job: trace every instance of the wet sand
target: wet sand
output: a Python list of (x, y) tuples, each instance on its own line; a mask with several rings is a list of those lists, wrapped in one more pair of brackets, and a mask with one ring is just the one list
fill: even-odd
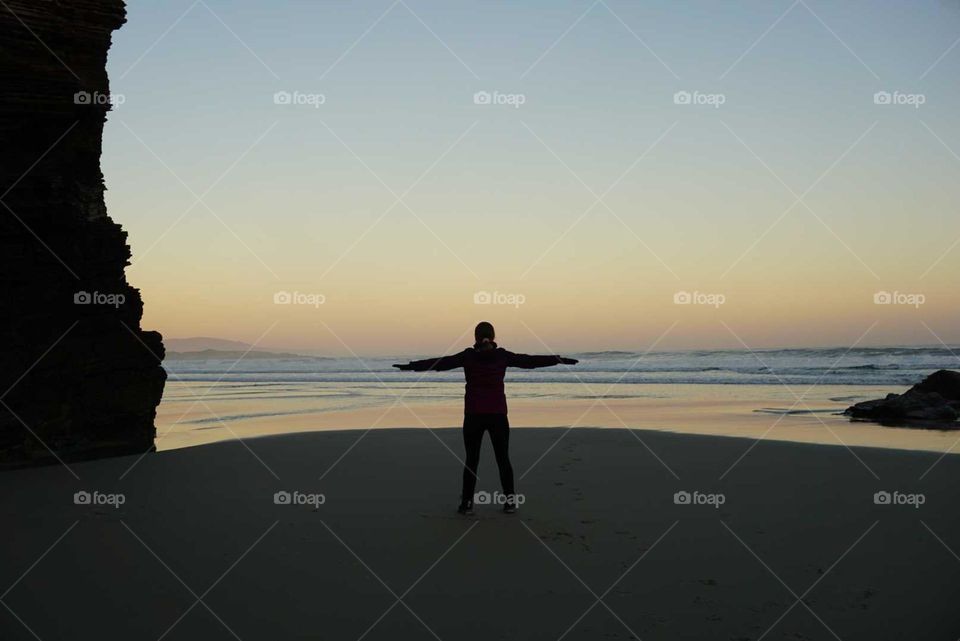
[[(872, 423), (853, 422), (839, 414), (855, 400), (883, 397), (890, 389), (861, 386), (827, 386), (816, 388), (799, 403), (784, 386), (694, 386), (658, 385), (633, 386), (642, 396), (599, 395), (610, 387), (600, 384), (592, 397), (586, 387), (577, 390), (581, 397), (572, 399), (549, 396), (509, 398), (512, 427), (592, 427), (635, 428), (706, 435), (730, 436), (845, 446), (861, 446), (945, 452), (960, 448), (960, 432), (883, 427)], [(250, 387), (219, 384), (211, 391), (209, 384), (172, 382), (157, 414), (158, 449), (165, 450), (227, 440), (290, 433), (352, 429), (412, 427), (447, 428), (462, 425), (462, 403), (459, 396), (441, 401), (430, 398), (405, 397), (399, 404), (376, 385), (368, 387), (371, 397), (359, 396), (353, 401), (337, 406), (326, 399), (343, 390), (311, 386), (291, 386), (289, 390), (249, 394)], [(462, 384), (451, 387), (455, 394), (462, 394)], [(524, 392), (523, 386), (512, 386), (511, 393)], [(805, 388), (797, 388), (795, 394), (804, 395)], [(793, 406), (792, 414), (782, 413)], [(400, 398), (403, 391), (392, 390)]]

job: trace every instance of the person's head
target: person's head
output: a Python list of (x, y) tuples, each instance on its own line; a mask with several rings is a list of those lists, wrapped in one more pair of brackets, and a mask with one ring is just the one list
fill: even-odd
[(495, 331), (493, 325), (485, 320), (476, 325), (474, 333), (475, 337), (475, 344), (481, 344), (485, 342), (494, 342), (495, 338)]

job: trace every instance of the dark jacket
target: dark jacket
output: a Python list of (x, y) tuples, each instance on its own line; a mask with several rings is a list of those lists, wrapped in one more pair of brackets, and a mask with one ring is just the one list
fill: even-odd
[(411, 369), (415, 371), (425, 371), (429, 370), (444, 371), (464, 367), (466, 381), (464, 410), (466, 414), (507, 414), (507, 406), (504, 388), (504, 378), (507, 367), (516, 367), (526, 369), (552, 366), (561, 363), (561, 357), (553, 355), (535, 355), (517, 354), (498, 347), (493, 343), (486, 343), (479, 346), (468, 348), (454, 355), (411, 362), (405, 369)]

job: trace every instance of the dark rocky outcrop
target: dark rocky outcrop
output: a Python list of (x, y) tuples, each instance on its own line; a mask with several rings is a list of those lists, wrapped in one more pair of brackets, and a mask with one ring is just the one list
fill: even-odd
[(884, 398), (857, 403), (846, 410), (845, 414), (856, 419), (867, 419), (895, 425), (909, 425), (955, 428), (960, 427), (956, 422), (960, 415), (960, 372), (945, 370), (938, 370), (902, 394), (889, 394)]
[(125, 232), (107, 216), (100, 162), (102, 133), (109, 105), (109, 89), (105, 66), (112, 32), (126, 21), (123, 0), (7, 0), (0, 8), (0, 303), (0, 467), (144, 451), (153, 447), (155, 411), (165, 383), (161, 335), (139, 329), (143, 307), (139, 292), (127, 283), (124, 273), (130, 254)]
[(920, 383), (913, 386), (909, 391), (915, 393), (934, 393), (938, 394), (947, 401), (960, 401), (960, 372), (945, 370), (939, 370), (926, 378)]

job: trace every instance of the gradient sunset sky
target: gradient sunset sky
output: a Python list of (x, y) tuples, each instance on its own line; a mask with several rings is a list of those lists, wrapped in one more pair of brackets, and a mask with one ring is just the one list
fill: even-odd
[[(960, 343), (960, 215), (960, 2), (944, 0), (893, 1), (631, 2), (509, 2), (168, 0), (130, 3), (128, 23), (115, 34), (108, 65), (113, 93), (124, 101), (107, 118), (103, 159), (109, 212), (128, 232), (134, 260), (127, 277), (145, 296), (144, 326), (170, 337), (214, 336), (279, 348), (332, 354), (437, 353), (470, 343), (464, 334), (480, 319), (493, 321), (504, 344), (521, 351), (634, 350), (733, 347), (810, 346)], [(279, 291), (324, 297), (321, 305), (274, 303)], [(722, 295), (722, 305), (674, 303), (677, 292), (705, 295)], [(496, 292), (514, 304), (476, 304), (477, 292)], [(893, 304), (874, 304), (877, 292), (899, 293)]]

